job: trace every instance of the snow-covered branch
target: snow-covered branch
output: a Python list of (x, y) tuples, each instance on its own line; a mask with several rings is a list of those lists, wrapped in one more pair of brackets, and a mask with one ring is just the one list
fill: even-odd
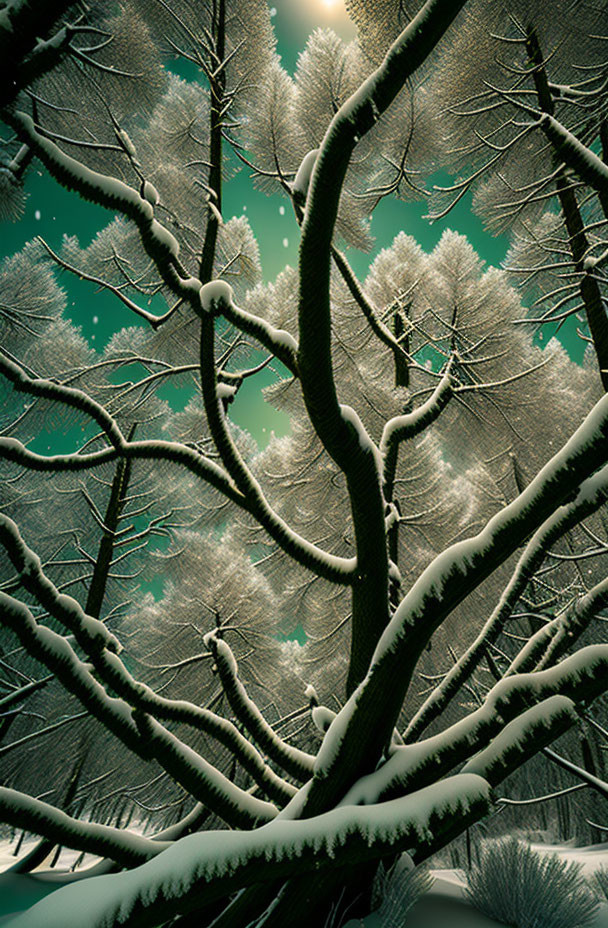
[[(405, 740), (416, 740), (434, 719), (438, 717), (461, 687), (479, 665), (490, 646), (495, 643), (527, 585), (541, 565), (550, 547), (573, 527), (602, 506), (608, 497), (608, 467), (604, 467), (582, 483), (574, 499), (559, 507), (533, 535), (521, 555), (510, 579), (493, 611), (477, 636), (439, 684), (431, 693), (409, 722), (404, 733)], [(513, 671), (533, 669), (526, 663), (529, 647), (536, 648), (539, 643), (535, 636), (534, 642), (522, 650), (513, 667)], [(539, 633), (546, 643), (546, 632), (542, 629)]]
[(253, 336), (258, 342), (275, 356), (290, 372), (294, 377), (298, 377), (297, 350), (297, 344), (292, 335), (284, 330), (278, 329), (262, 318), (238, 307), (234, 301), (231, 288), (222, 281), (211, 281), (201, 289), (201, 301), (204, 311), (224, 316), (234, 327), (247, 334)]
[(91, 417), (103, 431), (114, 448), (121, 448), (125, 442), (124, 436), (113, 418), (102, 406), (87, 395), (84, 391), (56, 383), (49, 379), (32, 377), (18, 364), (2, 353), (0, 357), (0, 372), (13, 386), (15, 390), (32, 396), (43, 397), (63, 404), (80, 411)]
[(59, 592), (43, 573), (37, 556), (24, 542), (14, 522), (6, 517), (0, 516), (0, 542), (5, 548), (24, 585), (48, 611), (55, 618), (73, 633), (77, 642), (94, 664), (97, 671), (106, 684), (129, 704), (143, 713), (150, 713), (158, 718), (184, 723), (212, 737), (229, 749), (258, 785), (272, 798), (283, 804), (291, 798), (296, 789), (274, 773), (254, 748), (232, 723), (211, 711), (184, 700), (172, 700), (157, 694), (148, 686), (134, 679), (119, 657), (120, 647), (117, 640), (100, 621), (85, 614), (77, 601)]
[(597, 613), (608, 605), (608, 580), (605, 579), (588, 590), (584, 596), (567, 606), (565, 610), (533, 635), (508, 668), (506, 675), (516, 673), (542, 669), (555, 663), (568, 648), (572, 647)]
[(215, 813), (232, 828), (248, 829), (271, 820), (277, 815), (279, 809), (271, 803), (257, 798), (235, 784), (199, 754), (179, 739), (150, 715), (137, 709), (132, 714), (144, 742), (160, 765), (196, 799)]
[(336, 247), (332, 245), (332, 256), (336, 265), (342, 276), (351, 295), (361, 310), (375, 336), (392, 351), (395, 364), (395, 382), (397, 386), (407, 385), (408, 379), (408, 356), (395, 336), (380, 318), (376, 309), (364, 291), (343, 253)]
[(484, 779), (471, 773), (448, 778), (408, 797), (368, 807), (344, 807), (301, 821), (279, 819), (252, 832), (208, 832), (183, 838), (166, 851), (129, 873), (97, 878), (62, 888), (14, 919), (14, 928), (76, 928), (85, 904), (90, 928), (107, 928), (111, 925), (131, 928), (158, 925), (177, 913), (184, 914), (255, 883), (271, 881), (323, 868), (342, 867), (431, 842), (456, 818), (463, 822), (489, 808), (491, 788)]
[(67, 690), (75, 695), (86, 709), (99, 720), (125, 744), (145, 758), (149, 755), (134, 723), (128, 705), (120, 699), (108, 696), (105, 690), (93, 677), (89, 665), (80, 660), (69, 642), (62, 636), (38, 623), (27, 606), (7, 594), (0, 592), (0, 616), (3, 625), (12, 631), (29, 654), (53, 672)]
[(355, 573), (355, 559), (347, 559), (329, 554), (297, 534), (267, 504), (259, 487), (254, 495), (245, 497), (222, 468), (196, 451), (181, 443), (157, 440), (141, 441), (127, 441), (114, 420), (104, 408), (82, 391), (46, 380), (29, 377), (21, 367), (5, 357), (0, 356), (0, 370), (13, 384), (18, 391), (55, 400), (82, 411), (91, 416), (100, 426), (112, 444), (114, 448), (87, 454), (50, 455), (44, 456), (31, 452), (16, 439), (0, 438), (0, 456), (32, 469), (53, 471), (89, 469), (120, 456), (129, 459), (165, 460), (185, 466), (188, 470), (223, 493), (226, 497), (253, 515), (285, 552), (318, 575), (341, 584), (351, 584)]
[(57, 144), (43, 135), (36, 129), (33, 119), (25, 113), (18, 111), (14, 113), (5, 113), (4, 118), (59, 182), (68, 189), (77, 191), (84, 198), (107, 208), (120, 211), (137, 225), (145, 249), (155, 263), (167, 285), (178, 292), (189, 285), (191, 279), (185, 273), (179, 261), (179, 244), (173, 235), (154, 218), (154, 209), (150, 202), (127, 184), (117, 178), (94, 171), (61, 150)]
[(483, 777), (494, 787), (536, 753), (551, 743), (568, 729), (577, 723), (579, 717), (574, 702), (564, 695), (556, 694), (532, 707), (507, 724), (492, 741), (489, 745), (463, 766), (461, 773), (475, 773)]
[(166, 841), (155, 841), (137, 834), (105, 825), (78, 820), (47, 803), (11, 789), (0, 787), (0, 821), (45, 837), (58, 844), (110, 859), (128, 868), (138, 865), (167, 849), (171, 843)]
[(288, 744), (278, 737), (249, 696), (238, 676), (238, 667), (230, 646), (215, 632), (211, 632), (205, 638), (205, 643), (213, 655), (222, 685), (229, 703), (236, 717), (259, 745), (266, 755), (289, 774), (297, 779), (306, 780), (312, 775), (314, 757)]
[(464, 4), (464, 0), (428, 0), (389, 50), (383, 62), (340, 107), (328, 127), (315, 161), (309, 184), (300, 246), (299, 315), (299, 342), (298, 363), (303, 396), (310, 419), (324, 447), (346, 476), (354, 525), (359, 575), (366, 577), (366, 583), (353, 588), (352, 615), (352, 638), (348, 686), (349, 693), (363, 677), (379, 632), (386, 623), (390, 614), (388, 598), (388, 560), (385, 535), (384, 505), (375, 456), (369, 444), (361, 442), (359, 435), (344, 415), (336, 391), (331, 349), (330, 275), (332, 244), (340, 197), (350, 159), (358, 141), (374, 126), (409, 78), (430, 53)]
[(28, 607), (4, 593), (0, 593), (0, 614), (3, 622), (17, 637), (28, 653), (53, 671), (65, 688), (79, 699), (81, 703), (128, 747), (143, 759), (155, 758), (180, 783), (194, 796), (212, 809), (229, 824), (239, 827), (251, 827), (260, 821), (268, 820), (276, 815), (277, 809), (271, 804), (254, 798), (234, 784), (218, 770), (175, 737), (164, 727), (140, 710), (132, 711), (128, 703), (115, 697), (110, 697), (93, 676), (89, 665), (80, 660), (67, 640), (50, 629), (37, 623)]
[(585, 145), (572, 133), (568, 130), (552, 115), (544, 112), (539, 119), (539, 125), (548, 139), (552, 143), (560, 157), (569, 167), (577, 173), (582, 180), (604, 197), (608, 197), (608, 166), (589, 148)]
[[(201, 289), (201, 302), (203, 313), (201, 319), (200, 362), (201, 386), (204, 406), (211, 434), (224, 466), (245, 500), (248, 511), (255, 516), (262, 525), (273, 527), (275, 540), (279, 542), (282, 549), (322, 576), (327, 576), (328, 571), (339, 563), (339, 559), (334, 558), (298, 537), (270, 506), (259, 484), (241, 455), (231, 435), (218, 391), (215, 348), (214, 314), (222, 311), (223, 307), (232, 304), (232, 289), (223, 281), (211, 281)], [(342, 582), (347, 582), (354, 577), (354, 565), (342, 559), (343, 573)], [(290, 335), (273, 330), (278, 334), (282, 334), (293, 341)], [(295, 355), (295, 342), (289, 350)]]
[[(517, 755), (519, 736), (525, 736), (528, 720), (541, 724), (554, 716), (537, 709), (541, 702), (556, 708), (557, 724), (572, 724), (575, 720), (573, 704), (584, 705), (603, 693), (605, 688), (604, 678), (608, 659), (608, 645), (586, 647), (549, 670), (510, 676), (498, 682), (487, 695), (481, 707), (441, 732), (419, 742), (395, 747), (389, 759), (374, 772), (361, 778), (349, 791), (343, 799), (344, 804), (378, 802), (421, 788), (471, 759), (479, 751), (499, 769), (501, 755), (509, 762), (509, 752), (513, 750), (512, 760)], [(567, 703), (550, 702), (555, 696), (565, 699)], [(502, 731), (508, 729), (510, 734), (500, 741)]]
[[(404, 598), (379, 641), (366, 677), (352, 695), (331, 726), (318, 755), (309, 802), (314, 810), (317, 801), (325, 801), (328, 793), (339, 796), (350, 779), (365, 763), (361, 747), (361, 729), (368, 731), (365, 747), (368, 752), (372, 741), (379, 754), (389, 740), (418, 661), (432, 635), (454, 608), (551, 515), (557, 505), (575, 490), (582, 481), (605, 463), (608, 456), (608, 397), (603, 397), (560, 452), (551, 459), (522, 493), (490, 520), (478, 535), (450, 546), (429, 565)], [(380, 725), (376, 709), (379, 701), (384, 707), (385, 715)], [(372, 717), (375, 721), (373, 731), (369, 731)]]
[(453, 384), (451, 374), (451, 365), (449, 365), (437, 386), (428, 400), (412, 412), (392, 419), (385, 425), (380, 443), (380, 451), (384, 459), (383, 479), (385, 496), (387, 500), (392, 499), (393, 490), (399, 447), (401, 443), (419, 434), (438, 418), (453, 396)]
[(23, 585), (37, 600), (46, 609), (74, 634), (76, 641), (92, 655), (105, 648), (118, 655), (122, 649), (118, 640), (106, 627), (103, 622), (85, 613), (75, 599), (60, 593), (44, 574), (39, 558), (24, 542), (15, 523), (5, 515), (0, 514), (0, 544), (6, 549)]

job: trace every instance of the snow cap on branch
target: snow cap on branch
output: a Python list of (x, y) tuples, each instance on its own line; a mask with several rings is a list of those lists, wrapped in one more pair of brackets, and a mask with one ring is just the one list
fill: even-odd
[(206, 313), (216, 314), (223, 305), (230, 305), (233, 300), (233, 291), (231, 286), (223, 280), (217, 279), (207, 283), (200, 289), (200, 300), (202, 309)]
[(299, 167), (292, 185), (292, 191), (296, 199), (303, 204), (306, 199), (312, 174), (316, 161), (319, 149), (316, 148), (309, 151), (304, 157)]

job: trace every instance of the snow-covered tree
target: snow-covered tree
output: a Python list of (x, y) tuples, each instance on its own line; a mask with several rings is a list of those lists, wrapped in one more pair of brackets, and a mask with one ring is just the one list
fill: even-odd
[(552, 5), (550, 17), (541, 3), (524, 0), (509, 3), (499, 2), (467, 4), (457, 39), (447, 49), (427, 89), (434, 108), (442, 113), (441, 162), (459, 173), (452, 184), (435, 188), (434, 214), (444, 216), (463, 195), (473, 188), (475, 206), (491, 230), (510, 230), (514, 243), (506, 264), (531, 301), (531, 312), (525, 324), (536, 327), (549, 325), (553, 331), (566, 324), (574, 335), (576, 320), (585, 322), (577, 334), (593, 346), (605, 390), (608, 385), (608, 329), (606, 323), (605, 231), (607, 202), (605, 161), (608, 154), (607, 94), (605, 45), (608, 12), (603, 4), (559, 2)]
[[(570, 728), (606, 689), (608, 651), (596, 622), (608, 600), (600, 556), (608, 546), (601, 508), (608, 494), (608, 402), (594, 361), (577, 366), (555, 339), (542, 350), (519, 322), (526, 314), (504, 271), (486, 269), (464, 237), (448, 230), (430, 255), (400, 228), (360, 282), (349, 264), (346, 247), (371, 248), (369, 216), (384, 196), (417, 197), (447, 149), (453, 118), (468, 134), (466, 156), (494, 144), (502, 154), (465, 182), (503, 183), (502, 148), (511, 173), (529, 173), (536, 190), (573, 191), (579, 217), (596, 231), (608, 171), (594, 150), (597, 110), (580, 127), (560, 121), (526, 85), (547, 71), (531, 52), (548, 45), (565, 68), (602, 67), (588, 51), (601, 33), (601, 15), (588, 3), (567, 4), (545, 37), (541, 3), (348, 1), (360, 38), (349, 45), (323, 29), (312, 34), (292, 79), (275, 53), (270, 11), (262, 0), (74, 2), (11, 0), (0, 9), (3, 216), (19, 217), (26, 173), (36, 164), (78, 196), (115, 214), (88, 247), (68, 233), (58, 251), (39, 238), (3, 264), (1, 282), (2, 353), (0, 665), (1, 754), (0, 822), (37, 834), (41, 842), (16, 866), (27, 871), (60, 844), (104, 858), (91, 872), (14, 920), (16, 926), (116, 925), (311, 926), (358, 902), (364, 911), (377, 864), (406, 849), (419, 864), (489, 813), (497, 785)], [(265, 190), (282, 192), (301, 228), (299, 266), (264, 284), (255, 233), (244, 216), (225, 219), (221, 192), (239, 166)], [(124, 326), (101, 351), (92, 350), (66, 315), (65, 275), (106, 291), (123, 312)], [(233, 397), (269, 364), (277, 376), (264, 398), (291, 417), (291, 431), (261, 449), (229, 419)], [(492, 43), (502, 41), (535, 62), (512, 87), (476, 87), (477, 55), (499, 70)], [(570, 252), (562, 259), (568, 295), (599, 275), (603, 257)], [(515, 112), (500, 130), (471, 123), (461, 101), (482, 94), (481, 121), (506, 102)], [(537, 216), (555, 274), (567, 214)], [(502, 130), (546, 134), (537, 153), (502, 140)], [(575, 6), (586, 42), (559, 41)], [(604, 375), (601, 340), (586, 302), (588, 332)], [(186, 398), (178, 410), (162, 397), (168, 383)], [(600, 793), (607, 787), (588, 767), (581, 772)], [(567, 102), (581, 90), (570, 84), (554, 95)], [(497, 20), (525, 36), (495, 35)], [(519, 255), (527, 214), (514, 228)], [(543, 283), (544, 301), (564, 299)]]

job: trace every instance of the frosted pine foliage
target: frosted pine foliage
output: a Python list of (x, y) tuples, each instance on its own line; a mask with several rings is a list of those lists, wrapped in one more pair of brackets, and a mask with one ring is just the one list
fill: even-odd
[(372, 6), (364, 0), (346, 0), (346, 7), (350, 17), (358, 27), (361, 42), (367, 54), (376, 62), (382, 58), (390, 45), (401, 31), (419, 10), (422, 4), (419, 0), (405, 3), (400, 0), (382, 0)]
[[(41, 336), (64, 310), (66, 301), (65, 295), (50, 268), (44, 263), (41, 248), (32, 242), (21, 251), (2, 262), (2, 285), (3, 297), (0, 309), (0, 336), (3, 344), (17, 354), (21, 353), (31, 341), (31, 335)], [(30, 315), (29, 321), (30, 333), (19, 321), (21, 315), (27, 311)]]
[(287, 331), (297, 337), (297, 311), (298, 281), (297, 270), (287, 265), (274, 281), (266, 284), (259, 284), (247, 291), (243, 304), (244, 309), (266, 320), (276, 327)]
[(220, 235), (216, 260), (215, 276), (224, 279), (230, 283), (235, 282), (235, 293), (237, 298), (245, 295), (246, 291), (257, 284), (261, 277), (261, 270), (258, 245), (246, 216), (232, 218), (222, 225)]
[[(119, 8), (111, 7), (106, 16), (97, 8), (94, 18), (96, 28), (107, 30), (114, 40), (90, 55), (87, 61), (78, 63), (68, 57), (63, 69), (51, 69), (35, 82), (36, 92), (51, 105), (45, 109), (45, 123), (48, 128), (70, 139), (89, 140), (111, 144), (116, 144), (116, 134), (108, 115), (108, 107), (117, 120), (131, 127), (133, 113), (138, 111), (148, 116), (166, 85), (166, 74), (162, 66), (159, 50), (152, 40), (149, 25), (141, 14), (139, 3), (123, 2)], [(94, 146), (75, 149), (71, 146), (71, 154), (76, 150), (83, 163), (97, 170), (107, 170), (108, 160), (121, 177), (132, 179), (134, 175), (127, 156), (120, 152), (100, 152)], [(85, 99), (90, 92), (92, 77), (97, 85), (95, 106), (75, 109), (61, 105), (67, 94), (74, 94), (77, 100)], [(84, 50), (90, 47), (89, 36), (81, 34), (75, 44)]]
[[(563, 152), (541, 129), (540, 118), (545, 112), (566, 132), (572, 132), (586, 150), (608, 105), (603, 72), (605, 59), (602, 35), (606, 25), (606, 11), (589, 2), (553, 4), (551, 17), (545, 16), (546, 6), (536, 0), (522, 0), (506, 8), (502, 2), (468, 3), (441, 54), (441, 64), (426, 86), (441, 132), (436, 138), (435, 165), (450, 168), (451, 180), (433, 187), (430, 213), (435, 216), (447, 214), (467, 191), (473, 191), (473, 206), (491, 233), (511, 234), (515, 242), (506, 262), (532, 305), (528, 315), (540, 323), (556, 323), (573, 336), (577, 329), (584, 339), (593, 328), (600, 369), (605, 367), (605, 348), (593, 316), (606, 294), (603, 269), (594, 273), (591, 285), (580, 276), (584, 266), (591, 271), (603, 251), (604, 212), (597, 197), (582, 196), (578, 168), (571, 159), (561, 168)], [(590, 80), (584, 86), (585, 106), (577, 106), (581, 68)], [(522, 77), (532, 57), (539, 70)]]
[(64, 238), (61, 256), (68, 264), (121, 289), (131, 297), (143, 297), (143, 306), (146, 299), (152, 296), (160, 286), (159, 274), (151, 267), (133, 223), (118, 216), (97, 234), (86, 248), (81, 248), (77, 238), (72, 236)]
[(309, 149), (317, 147), (320, 143), (329, 123), (341, 105), (357, 88), (369, 70), (356, 43), (345, 44), (331, 29), (317, 29), (312, 34), (305, 49), (299, 57), (295, 76), (296, 94), (295, 115), (304, 132)]
[(582, 873), (581, 865), (563, 860), (556, 854), (539, 854), (528, 845), (514, 837), (487, 843), (482, 848), (479, 861), (468, 874), (468, 893), (473, 904), (487, 915), (517, 928), (581, 928), (592, 923), (598, 906)]
[(0, 164), (0, 221), (14, 221), (19, 219), (23, 214), (25, 207), (25, 197), (22, 185), (9, 167)]
[[(267, 63), (275, 42), (271, 27), (269, 7), (261, 0), (251, 0), (245, 9), (239, 0), (227, 0), (225, 7), (226, 50), (228, 58), (226, 70), (229, 87), (237, 91), (237, 103), (243, 102), (248, 98)], [(143, 0), (139, 5), (145, 13), (156, 42), (168, 59), (179, 58), (178, 50), (197, 58), (203, 63), (208, 62), (215, 7), (212, 0), (205, 0), (194, 5), (182, 0), (166, 7), (151, 0)]]
[(256, 176), (256, 181), (263, 190), (276, 192), (279, 175), (293, 180), (301, 161), (308, 150), (304, 135), (297, 122), (295, 114), (296, 90), (293, 80), (281, 66), (278, 58), (274, 57), (269, 63), (259, 83), (259, 94), (244, 111), (244, 119), (239, 134), (247, 148), (252, 154), (254, 164), (264, 172)]

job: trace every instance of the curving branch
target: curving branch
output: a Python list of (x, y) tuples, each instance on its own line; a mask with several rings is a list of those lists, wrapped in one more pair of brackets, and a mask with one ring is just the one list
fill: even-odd
[(85, 199), (107, 208), (120, 211), (137, 225), (144, 248), (160, 272), (163, 280), (173, 291), (181, 292), (185, 289), (193, 289), (196, 283), (200, 290), (200, 283), (188, 277), (179, 261), (179, 244), (173, 235), (154, 218), (154, 209), (150, 202), (124, 182), (113, 177), (94, 171), (61, 150), (58, 145), (41, 134), (30, 116), (20, 111), (4, 111), (3, 118), (59, 182), (68, 189), (77, 191)]
[(137, 709), (133, 711), (133, 717), (142, 738), (154, 757), (164, 769), (198, 801), (211, 810), (232, 828), (241, 829), (252, 829), (273, 819), (278, 813), (277, 807), (273, 804), (257, 798), (234, 784), (231, 780), (148, 714)]
[(190, 748), (180, 742), (165, 728), (140, 711), (133, 711), (126, 701), (108, 695), (91, 673), (90, 666), (79, 659), (67, 639), (48, 628), (38, 624), (27, 606), (4, 593), (0, 593), (0, 616), (4, 625), (11, 629), (29, 654), (49, 668), (66, 689), (78, 698), (82, 705), (131, 750), (144, 760), (156, 759), (181, 784), (195, 797), (211, 808), (228, 824), (237, 827), (251, 827), (276, 815), (278, 809), (269, 803), (254, 798), (238, 787)]
[(451, 368), (452, 364), (450, 359), (444, 374), (428, 400), (412, 412), (404, 415), (395, 417), (388, 421), (384, 427), (380, 443), (380, 451), (384, 459), (383, 478), (385, 500), (392, 500), (399, 448), (401, 443), (418, 435), (437, 419), (454, 394), (454, 386), (451, 374)]
[(24, 368), (3, 353), (0, 356), (0, 372), (12, 385), (19, 392), (56, 401), (82, 412), (91, 417), (103, 431), (114, 448), (120, 448), (125, 442), (124, 436), (112, 416), (98, 403), (81, 390), (57, 383), (48, 379), (31, 376)]
[[(526, 49), (535, 66), (532, 76), (539, 105), (542, 112), (534, 114), (542, 131), (552, 146), (558, 159), (576, 173), (596, 191), (605, 214), (608, 208), (608, 171), (604, 162), (563, 127), (555, 117), (555, 102), (552, 89), (548, 79), (545, 60), (535, 30), (528, 30), (526, 34)], [(569, 246), (576, 269), (581, 274), (579, 288), (600, 371), (600, 376), (604, 389), (608, 391), (608, 323), (600, 289), (592, 273), (593, 268), (587, 268), (589, 243), (576, 194), (569, 180), (560, 169), (555, 178), (555, 187), (568, 234)]]
[[(117, 655), (120, 648), (114, 636), (107, 631), (102, 623), (86, 614), (75, 600), (60, 593), (42, 572), (39, 559), (24, 542), (15, 523), (4, 516), (0, 516), (0, 542), (5, 548), (24, 585), (49, 613), (72, 632), (79, 645), (91, 659), (103, 681), (128, 703), (143, 713), (150, 713), (159, 718), (186, 724), (212, 737), (228, 749), (266, 794), (282, 804), (288, 802), (296, 790), (271, 770), (256, 750), (232, 723), (211, 711), (184, 700), (172, 700), (158, 695), (148, 686), (134, 679)], [(99, 625), (106, 634), (108, 645), (100, 638)], [(100, 648), (113, 645), (110, 653)]]
[(76, 819), (47, 803), (11, 789), (0, 787), (0, 818), (4, 823), (25, 829), (61, 845), (110, 859), (127, 868), (139, 865), (159, 854), (171, 845), (170, 841), (155, 841), (131, 832), (108, 826)]
[(11, 596), (0, 591), (0, 617), (2, 624), (14, 633), (28, 653), (54, 673), (65, 688), (79, 699), (82, 705), (125, 744), (148, 760), (149, 755), (133, 721), (128, 707), (122, 700), (110, 697), (92, 675), (89, 666), (79, 659), (67, 639), (48, 628), (38, 624), (28, 607)]
[(329, 554), (297, 534), (270, 507), (256, 483), (256, 495), (247, 499), (222, 468), (196, 451), (181, 443), (157, 440), (139, 441), (127, 441), (110, 414), (83, 391), (30, 376), (18, 365), (0, 354), (0, 373), (4, 374), (18, 391), (56, 400), (90, 415), (100, 426), (114, 447), (93, 453), (43, 456), (30, 451), (16, 439), (0, 438), (0, 456), (31, 469), (52, 471), (89, 469), (120, 457), (130, 460), (142, 459), (171, 461), (185, 467), (252, 515), (285, 552), (316, 574), (334, 582), (345, 585), (353, 582), (356, 566), (355, 559), (348, 559)]
[(608, 166), (589, 148), (585, 145), (572, 133), (563, 126), (555, 116), (549, 113), (541, 113), (539, 117), (538, 124), (565, 164), (578, 174), (581, 179), (598, 193), (602, 199), (608, 199)]
[[(349, 803), (376, 802), (419, 789), (463, 763), (468, 762), (476, 752), (487, 751), (483, 756), (499, 770), (499, 749), (517, 743), (518, 733), (524, 730), (522, 719), (529, 718), (540, 724), (549, 716), (537, 707), (557, 697), (567, 700), (563, 704), (549, 703), (557, 709), (557, 715), (567, 727), (579, 719), (573, 704), (586, 704), (605, 691), (604, 679), (608, 658), (608, 645), (586, 647), (554, 668), (534, 673), (517, 674), (501, 680), (492, 688), (479, 708), (441, 732), (416, 743), (395, 747), (389, 759), (373, 773), (363, 777), (351, 787), (343, 801)], [(501, 732), (508, 730), (509, 734), (500, 742)], [(504, 757), (510, 764), (509, 751), (505, 750)]]
[(364, 676), (379, 635), (389, 620), (389, 562), (384, 523), (384, 502), (374, 450), (345, 414), (336, 393), (331, 352), (330, 279), (332, 243), (340, 196), (351, 156), (358, 142), (377, 122), (409, 78), (433, 49), (464, 4), (465, 0), (428, 0), (391, 47), (382, 63), (340, 108), (331, 121), (313, 165), (307, 162), (301, 166), (300, 177), (312, 168), (305, 206), (300, 247), (299, 316), (299, 340), (298, 363), (304, 400), (311, 422), (324, 447), (346, 476), (354, 528), (358, 568), (362, 583), (353, 585), (351, 648), (347, 689), (349, 694)]
[[(321, 803), (337, 800), (357, 774), (364, 773), (370, 754), (379, 755), (389, 741), (420, 656), (434, 633), (450, 612), (550, 516), (558, 504), (574, 492), (582, 481), (605, 463), (608, 456), (608, 397), (604, 396), (561, 450), (544, 466), (536, 477), (514, 501), (490, 519), (479, 535), (452, 545), (440, 554), (421, 575), (402, 601), (378, 643), (367, 676), (337, 715), (321, 747), (307, 804), (313, 810)], [(377, 710), (379, 704), (384, 706), (384, 715), (379, 720)], [(361, 731), (368, 732), (364, 743), (361, 738)]]
[(580, 637), (598, 611), (608, 605), (608, 580), (603, 580), (590, 589), (585, 595), (570, 605), (559, 615), (533, 635), (508, 668), (506, 674), (538, 670), (555, 663)]
[(151, 928), (178, 914), (187, 914), (247, 886), (287, 878), (292, 875), (342, 867), (406, 849), (414, 844), (422, 848), (434, 841), (441, 846), (449, 840), (446, 834), (455, 818), (461, 823), (480, 815), (490, 807), (490, 788), (486, 781), (471, 773), (451, 777), (411, 796), (374, 806), (335, 809), (315, 818), (299, 821), (278, 820), (247, 834), (214, 831), (190, 836), (135, 870), (107, 878), (102, 877), (65, 887), (14, 919), (14, 928), (38, 928), (43, 921), (47, 928), (76, 928), (85, 898), (88, 923), (93, 928), (110, 924), (127, 928)]
[(205, 643), (213, 656), (224, 692), (236, 717), (250, 734), (267, 756), (289, 774), (302, 781), (309, 779), (313, 771), (314, 757), (288, 744), (278, 737), (249, 696), (238, 676), (238, 667), (230, 646), (214, 631), (205, 636)]
[(375, 336), (393, 353), (395, 368), (395, 386), (407, 386), (409, 382), (409, 357), (396, 337), (378, 316), (377, 311), (367, 296), (349, 264), (344, 254), (332, 245), (332, 257), (351, 295), (361, 310)]
[(157, 329), (172, 316), (177, 308), (177, 304), (160, 316), (145, 310), (128, 297), (118, 288), (98, 277), (87, 273), (82, 269), (77, 268), (70, 264), (53, 251), (45, 240), (38, 235), (35, 240), (39, 242), (57, 265), (61, 268), (73, 274), (79, 278), (95, 284), (100, 287), (107, 290), (119, 299), (127, 308), (150, 324), (153, 329)]
[(276, 328), (262, 318), (240, 308), (231, 299), (220, 302), (220, 312), (231, 324), (244, 333), (253, 337), (279, 360), (294, 377), (298, 378), (297, 344), (295, 339), (288, 332)]
[[(404, 733), (405, 741), (416, 741), (422, 733), (440, 714), (482, 661), (489, 646), (495, 643), (511, 615), (518, 600), (542, 563), (551, 546), (582, 520), (600, 508), (608, 497), (608, 467), (603, 467), (600, 471), (582, 483), (575, 499), (559, 507), (536, 532), (526, 546), (500, 599), (490, 616), (475, 639), (410, 720)], [(541, 639), (546, 646), (548, 630), (542, 629), (522, 651), (512, 666), (512, 672), (534, 669), (528, 665), (532, 649), (536, 655)]]

